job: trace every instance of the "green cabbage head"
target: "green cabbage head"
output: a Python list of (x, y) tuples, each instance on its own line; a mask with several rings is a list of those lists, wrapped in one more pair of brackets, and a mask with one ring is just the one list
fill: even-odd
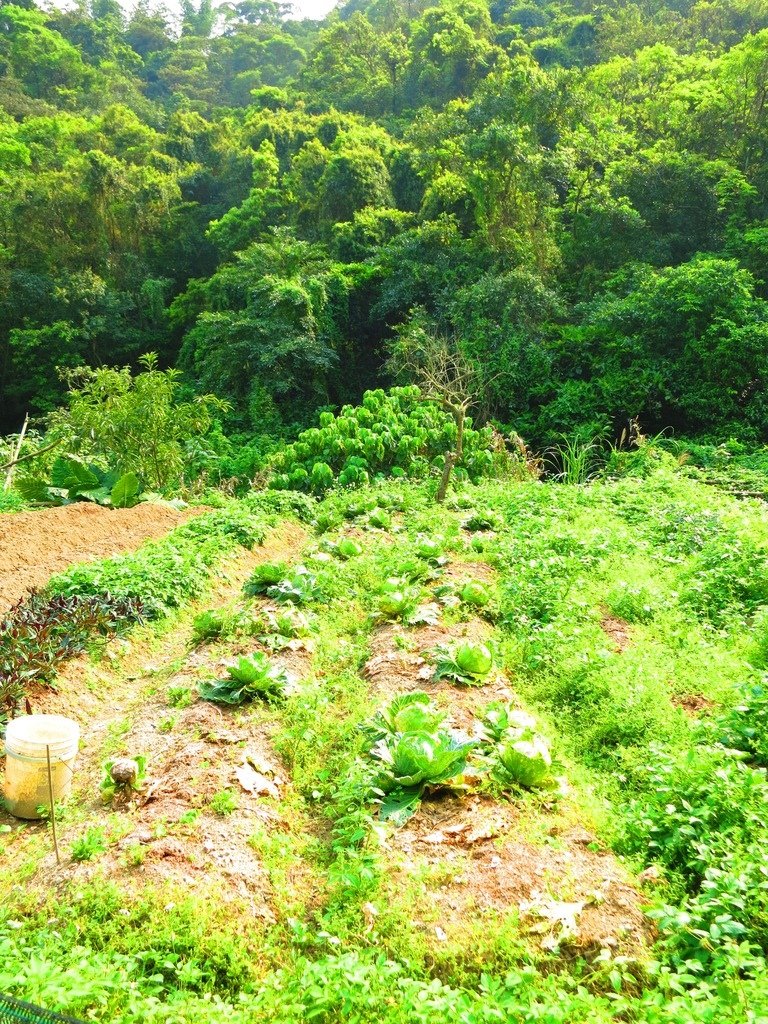
[(476, 745), (473, 741), (462, 742), (444, 732), (432, 733), (421, 731), (401, 734), (392, 745), (381, 744), (380, 755), (386, 766), (383, 789), (422, 787), (428, 784), (438, 784), (463, 773), (469, 751)]
[(511, 781), (527, 788), (533, 788), (542, 784), (548, 775), (552, 762), (548, 744), (542, 737), (526, 732), (525, 738), (509, 738), (498, 746), (498, 761), (503, 773)]

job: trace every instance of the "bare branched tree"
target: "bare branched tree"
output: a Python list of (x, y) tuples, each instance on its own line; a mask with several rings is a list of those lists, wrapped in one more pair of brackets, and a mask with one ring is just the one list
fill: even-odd
[(431, 334), (416, 320), (401, 332), (392, 347), (388, 368), (398, 377), (406, 378), (419, 386), (424, 400), (435, 402), (453, 418), (457, 428), (456, 439), (453, 451), (446, 453), (444, 468), (436, 496), (440, 504), (445, 500), (453, 468), (462, 461), (465, 425), (469, 409), (478, 404), (483, 384), (482, 374), (477, 364), (462, 351), (455, 341), (448, 338)]

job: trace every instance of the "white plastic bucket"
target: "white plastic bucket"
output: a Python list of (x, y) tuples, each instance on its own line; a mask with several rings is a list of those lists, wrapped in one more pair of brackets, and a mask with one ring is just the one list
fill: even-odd
[(7, 808), (14, 817), (26, 819), (38, 819), (42, 816), (39, 809), (50, 807), (47, 749), (50, 751), (51, 775), (54, 802), (64, 799), (70, 791), (80, 734), (79, 724), (62, 716), (37, 714), (19, 717), (7, 723), (5, 741), (6, 762), (4, 796)]

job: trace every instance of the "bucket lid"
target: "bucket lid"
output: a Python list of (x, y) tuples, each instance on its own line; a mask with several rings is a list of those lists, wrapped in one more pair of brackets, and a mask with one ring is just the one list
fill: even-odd
[(45, 747), (49, 746), (58, 753), (71, 748), (77, 749), (80, 733), (80, 728), (77, 722), (60, 715), (33, 714), (16, 718), (8, 722), (6, 729), (6, 748), (11, 752), (29, 756), (40, 752), (45, 753)]

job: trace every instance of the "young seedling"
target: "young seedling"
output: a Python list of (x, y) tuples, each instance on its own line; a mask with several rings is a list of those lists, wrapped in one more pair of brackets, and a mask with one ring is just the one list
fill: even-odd
[(104, 766), (104, 773), (100, 787), (103, 799), (108, 802), (112, 800), (117, 793), (127, 793), (140, 790), (145, 782), (147, 758), (143, 755), (138, 755), (134, 758), (122, 758), (105, 762)]

